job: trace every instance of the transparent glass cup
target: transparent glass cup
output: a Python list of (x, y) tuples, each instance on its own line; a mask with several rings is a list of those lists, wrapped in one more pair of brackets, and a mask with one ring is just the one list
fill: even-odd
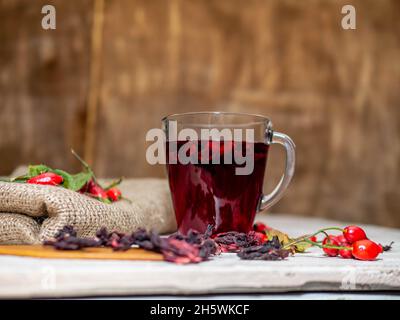
[[(162, 120), (163, 127), (166, 137), (166, 149), (167, 171), (170, 189), (179, 232), (185, 234), (191, 229), (204, 233), (208, 225), (213, 225), (213, 233), (233, 231), (246, 232), (251, 230), (254, 220), (255, 214), (270, 207), (280, 199), (293, 177), (295, 164), (295, 143), (285, 134), (273, 131), (271, 121), (264, 116), (240, 113), (220, 112), (196, 112), (169, 115)], [(286, 159), (285, 170), (278, 184), (271, 193), (264, 195), (263, 191), (264, 173), (270, 144), (280, 144), (286, 149)]]

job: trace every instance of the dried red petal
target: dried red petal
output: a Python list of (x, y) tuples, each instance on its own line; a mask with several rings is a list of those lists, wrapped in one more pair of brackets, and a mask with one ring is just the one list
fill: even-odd
[(162, 253), (165, 261), (173, 262), (178, 264), (197, 263), (207, 260), (208, 258), (221, 252), (237, 252), (240, 259), (263, 260), (276, 260), (285, 258), (290, 251), (281, 249), (281, 245), (276, 237), (270, 241), (264, 241), (258, 232), (245, 233), (233, 232), (223, 233), (211, 238), (211, 225), (203, 235), (196, 231), (191, 231), (185, 236), (179, 234), (175, 234), (167, 238), (161, 237), (156, 232), (148, 232), (143, 229), (139, 229), (131, 234), (125, 234), (114, 232), (108, 232), (105, 228), (101, 228), (96, 234), (96, 239), (79, 238), (72, 226), (65, 226), (57, 235), (56, 240), (44, 243), (60, 250), (77, 250), (87, 247), (96, 247), (101, 246), (110, 247), (116, 250), (128, 250), (133, 245), (137, 245), (144, 249)]

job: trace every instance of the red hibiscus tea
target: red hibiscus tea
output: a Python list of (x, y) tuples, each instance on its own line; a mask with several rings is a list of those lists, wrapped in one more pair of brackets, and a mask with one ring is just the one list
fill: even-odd
[[(190, 112), (166, 116), (162, 120), (162, 131), (149, 134), (146, 138), (157, 137), (157, 142), (153, 144), (151, 150), (159, 150), (158, 141), (166, 141), (166, 147), (149, 158), (151, 163), (166, 163), (171, 195), (179, 232), (185, 234), (191, 229), (204, 232), (209, 224), (214, 226), (213, 234), (231, 231), (247, 232), (251, 230), (255, 215), (259, 211), (266, 210), (280, 199), (289, 184), (294, 173), (295, 159), (295, 145), (287, 135), (273, 130), (271, 121), (265, 116), (230, 112)], [(271, 193), (264, 195), (262, 191), (267, 158), (269, 147), (272, 143), (285, 147), (286, 154), (285, 171), (278, 184)], [(158, 154), (167, 155), (158, 161)]]
[[(186, 153), (190, 153), (191, 149), (200, 151), (194, 154), (198, 159), (197, 163), (184, 163), (176, 156), (177, 164), (171, 164), (168, 156), (167, 167), (170, 188), (179, 232), (185, 234), (192, 228), (203, 233), (209, 224), (214, 225), (214, 233), (233, 231), (247, 232), (251, 230), (254, 219), (262, 194), (264, 175), (268, 150), (268, 145), (261, 142), (254, 143), (250, 142), (214, 141), (194, 141)], [(252, 172), (247, 175), (237, 175), (237, 169), (245, 165), (235, 158), (235, 152), (239, 152), (243, 155), (251, 150), (254, 166)], [(167, 143), (167, 154), (174, 157), (187, 141), (178, 141), (175, 153), (169, 154), (169, 148)], [(200, 152), (208, 143), (208, 163), (204, 165), (204, 153)]]

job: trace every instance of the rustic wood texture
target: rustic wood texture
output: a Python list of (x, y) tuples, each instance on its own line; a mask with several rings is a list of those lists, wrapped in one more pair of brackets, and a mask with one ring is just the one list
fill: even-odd
[[(100, 80), (96, 85), (97, 98), (95, 124), (86, 134), (96, 141), (92, 155), (95, 170), (102, 176), (164, 176), (164, 167), (147, 165), (145, 158), (145, 134), (149, 128), (160, 127), (160, 120), (164, 115), (177, 112), (208, 110), (224, 110), (265, 114), (273, 120), (275, 129), (289, 134), (297, 144), (297, 165), (295, 177), (286, 195), (271, 211), (330, 217), (337, 219), (400, 226), (400, 93), (398, 89), (400, 82), (400, 2), (395, 0), (351, 0), (357, 11), (357, 30), (343, 30), (340, 25), (342, 7), (349, 1), (335, 0), (249, 0), (199, 0), (105, 1), (101, 44), (101, 57), (94, 66), (91, 59), (92, 15), (97, 0), (78, 3), (55, 1), (58, 17), (57, 32), (39, 30), (40, 1), (0, 1), (0, 34), (2, 48), (0, 52), (0, 144), (1, 160), (0, 173), (6, 173), (19, 163), (30, 161), (45, 161), (68, 169), (73, 165), (66, 151), (71, 144), (82, 151), (84, 143), (85, 108), (90, 90), (88, 84), (90, 72), (100, 64)], [(277, 147), (272, 149), (266, 179), (266, 192), (277, 182), (283, 168), (282, 151)], [(49, 54), (42, 56), (46, 43), (53, 43), (51, 68), (44, 62)]]
[[(2, 0), (0, 6), (0, 175), (9, 173), (19, 164), (47, 162), (59, 167), (63, 166), (72, 169), (80, 168), (69, 152), (71, 146), (82, 153), (83, 146), (85, 115), (88, 86), (91, 17), (92, 0), (79, 1), (79, 5), (74, 1), (61, 1)], [(42, 18), (41, 9), (43, 5), (52, 3), (56, 8), (57, 30), (43, 30), (41, 24)]]

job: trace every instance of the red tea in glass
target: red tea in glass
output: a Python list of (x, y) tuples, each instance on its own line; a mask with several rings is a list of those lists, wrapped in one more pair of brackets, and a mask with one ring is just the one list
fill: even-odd
[[(214, 226), (213, 233), (232, 231), (247, 232), (251, 230), (255, 215), (259, 210), (263, 210), (270, 206), (278, 200), (287, 186), (293, 174), (294, 164), (294, 143), (285, 135), (272, 131), (270, 122), (266, 117), (245, 114), (204, 112), (172, 115), (163, 119), (164, 128), (167, 138), (166, 150), (167, 154), (167, 171), (172, 200), (179, 232), (185, 234), (191, 229), (204, 232), (209, 224)], [(269, 147), (271, 143), (284, 144), (287, 152), (286, 171), (276, 189), (268, 196), (263, 195), (263, 184)], [(192, 139), (186, 140), (169, 140), (172, 120), (176, 130), (190, 129), (201, 137), (200, 129), (226, 129), (230, 130), (241, 129), (253, 130), (253, 141), (242, 141), (211, 138), (207, 140), (201, 139), (196, 140)], [(247, 151), (251, 155), (252, 164), (251, 171), (246, 174), (238, 174), (238, 169), (243, 168), (246, 164), (238, 160), (237, 155), (245, 156)], [(186, 155), (192, 154), (196, 161), (188, 162), (179, 160), (179, 151)]]
[[(186, 233), (190, 228), (202, 231), (210, 224), (214, 226), (217, 233), (232, 230), (246, 232), (251, 229), (259, 200), (262, 194), (263, 181), (268, 149), (268, 145), (263, 143), (244, 143), (243, 150), (246, 150), (246, 144), (253, 144), (254, 150), (254, 171), (248, 175), (237, 175), (235, 170), (239, 165), (233, 159), (232, 163), (224, 163), (225, 152), (232, 152), (234, 145), (233, 141), (228, 142), (231, 146), (230, 150), (224, 152), (224, 147), (227, 143), (223, 141), (215, 141), (209, 140), (208, 144), (213, 145), (219, 144), (220, 148), (209, 148), (211, 158), (213, 149), (220, 153), (220, 164), (190, 164), (183, 164), (179, 162), (175, 164), (167, 164), (168, 177), (178, 226), (181, 233)], [(178, 150), (186, 142), (178, 141)], [(199, 149), (202, 141), (198, 141)]]

